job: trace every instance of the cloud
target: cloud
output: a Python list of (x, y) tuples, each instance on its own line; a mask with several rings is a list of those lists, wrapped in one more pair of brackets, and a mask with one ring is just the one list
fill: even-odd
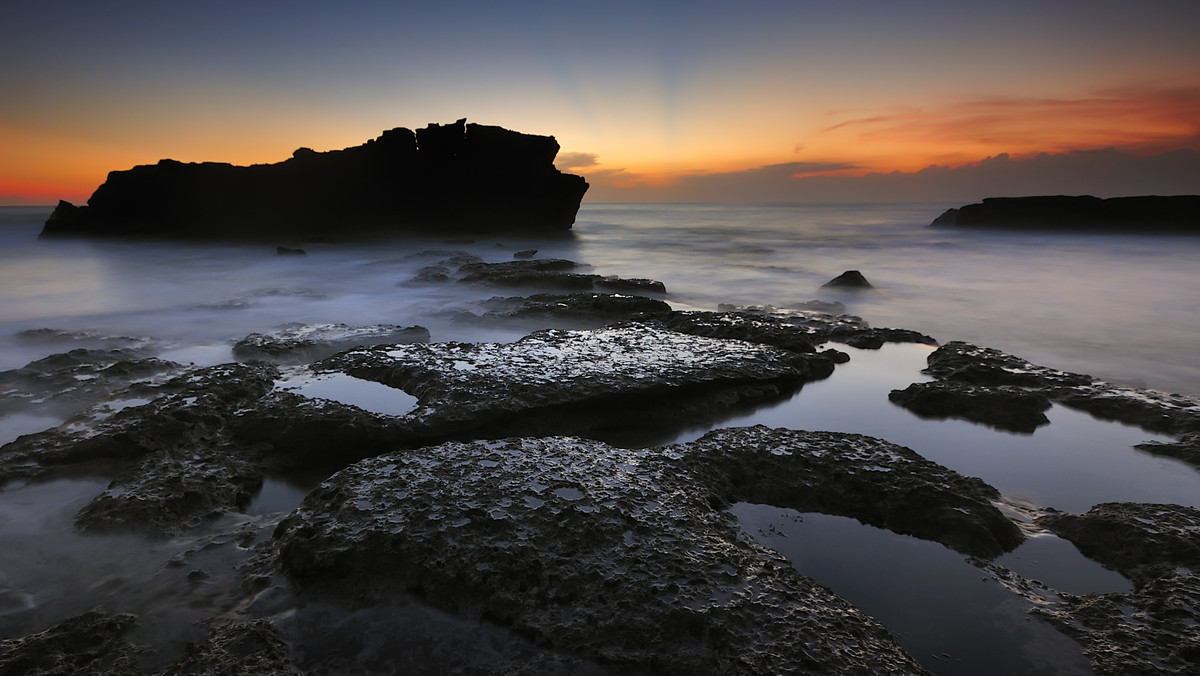
[(976, 201), (984, 197), (1048, 194), (1090, 194), (1102, 197), (1144, 194), (1194, 194), (1200, 191), (1196, 178), (1200, 173), (1200, 152), (1186, 149), (1148, 155), (1107, 148), (1056, 153), (1043, 153), (1018, 159), (1004, 153), (962, 166), (932, 165), (918, 171), (852, 175), (855, 165), (839, 163), (789, 163), (769, 165), (744, 171), (684, 176), (665, 186), (656, 187), (623, 170), (589, 173), (588, 178), (593, 185), (588, 201), (612, 202), (946, 202), (952, 205)]
[(562, 171), (570, 171), (598, 165), (598, 157), (596, 153), (576, 152), (564, 152), (558, 154), (554, 162), (555, 167)]

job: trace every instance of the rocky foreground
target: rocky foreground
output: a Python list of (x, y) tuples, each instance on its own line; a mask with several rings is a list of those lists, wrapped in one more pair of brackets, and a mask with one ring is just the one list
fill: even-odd
[[(131, 533), (192, 545), (164, 566), (186, 569), (207, 550), (235, 548), (241, 562), (221, 604), (199, 623), (184, 650), (138, 642), (134, 628), (154, 620), (99, 609), (14, 633), (0, 641), (0, 673), (365, 673), (402, 666), (473, 673), (766, 674), (925, 673), (884, 627), (739, 530), (727, 509), (743, 501), (840, 516), (945, 545), (1036, 603), (1033, 613), (1081, 643), (1097, 674), (1194, 673), (1200, 665), (1200, 509), (1168, 505), (1108, 504), (1077, 516), (1040, 509), (1036, 521), (1135, 582), (1132, 593), (1073, 596), (1046, 592), (989, 561), (1019, 545), (1026, 535), (1002, 509), (999, 491), (887, 441), (860, 435), (754, 427), (715, 430), (693, 442), (661, 446), (618, 443), (708, 424), (735, 411), (783, 399), (808, 382), (827, 377), (849, 357), (829, 345), (933, 340), (910, 331), (871, 328), (859, 318), (807, 310), (674, 311), (660, 300), (603, 291), (588, 280), (560, 295), (496, 298), (475, 321), (595, 321), (595, 328), (540, 329), (513, 343), (436, 343), (418, 327), (288, 326), (238, 342), (236, 363), (196, 369), (163, 361), (135, 341), (70, 351), (0, 374), (0, 405), (13, 412), (52, 405), (75, 413), (68, 423), (0, 447), (0, 481), (11, 483), (99, 473), (112, 482), (74, 515), (77, 528), (88, 533)], [(994, 350), (952, 341), (930, 354), (927, 381), (893, 393), (894, 401), (926, 417), (960, 417), (1011, 430), (1032, 430), (1052, 401), (1178, 437), (1148, 449), (1199, 465), (1200, 402), (1040, 367)], [(370, 617), (372, 612), (419, 613), (425, 620), (407, 625), (411, 642), (372, 654), (309, 650), (284, 628), (299, 607), (327, 608), (338, 617)], [(295, 510), (273, 522), (242, 515), (268, 475), (324, 476)], [(391, 388), (412, 404), (386, 413), (305, 394), (297, 384), (332, 378)], [(445, 271), (463, 283), (519, 285), (511, 276), (540, 271), (533, 265), (492, 268), (460, 260)], [(429, 627), (465, 627), (488, 640), (449, 639)], [(181, 584), (215, 584), (198, 565)]]

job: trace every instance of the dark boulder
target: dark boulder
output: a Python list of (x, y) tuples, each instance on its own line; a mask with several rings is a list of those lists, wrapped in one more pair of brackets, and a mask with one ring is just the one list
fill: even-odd
[(288, 160), (268, 165), (236, 166), (220, 163), (184, 163), (172, 160), (112, 172), (82, 208), (62, 201), (47, 221), (41, 236), (122, 236), (202, 239), (295, 241), (413, 233), (544, 231), (570, 230), (588, 184), (582, 177), (559, 172), (552, 163), (559, 147), (555, 139), (460, 121), (447, 125), (432, 124), (416, 133), (401, 127), (359, 146), (323, 153), (301, 148)]
[(1200, 234), (1200, 195), (1179, 196), (1142, 196), (1101, 199), (1091, 196), (1050, 196), (987, 198), (980, 203), (949, 209), (932, 222), (931, 226), (943, 226), (1032, 230), (1094, 231), (1103, 232), (1165, 232)]
[(865, 288), (874, 288), (858, 270), (847, 270), (837, 277), (824, 284), (823, 287)]

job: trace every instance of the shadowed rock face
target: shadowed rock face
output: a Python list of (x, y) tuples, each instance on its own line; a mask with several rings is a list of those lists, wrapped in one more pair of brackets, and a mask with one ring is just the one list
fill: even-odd
[(1085, 231), (1171, 232), (1200, 234), (1200, 195), (1181, 196), (1145, 196), (1102, 199), (1090, 196), (1047, 196), (1000, 198), (988, 198), (979, 203), (949, 209), (932, 222), (933, 226)]
[(123, 236), (216, 239), (330, 239), (409, 232), (439, 235), (448, 231), (507, 232), (516, 230), (553, 231), (570, 230), (588, 185), (582, 177), (559, 172), (552, 164), (559, 147), (553, 137), (531, 135), (460, 121), (446, 125), (433, 124), (416, 132), (401, 127), (359, 146), (321, 153), (302, 148), (286, 161), (268, 165), (236, 166), (220, 163), (183, 163), (172, 160), (112, 172), (82, 208), (61, 201), (43, 228), (42, 236)]
[(339, 472), (308, 495), (300, 508), (279, 525), (275, 537), (281, 567), (305, 592), (368, 600), (416, 598), (461, 616), (488, 619), (531, 639), (542, 650), (563, 650), (623, 673), (703, 674), (800, 673), (918, 673), (922, 671), (875, 622), (826, 589), (805, 578), (776, 553), (741, 535), (726, 514), (712, 507), (703, 483), (689, 469), (709, 459), (689, 457), (682, 446), (644, 451), (621, 449), (577, 438), (553, 437), (448, 444), (369, 459)]

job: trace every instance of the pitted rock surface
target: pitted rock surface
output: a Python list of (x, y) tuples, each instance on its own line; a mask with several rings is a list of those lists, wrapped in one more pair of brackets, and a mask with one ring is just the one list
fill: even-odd
[(655, 317), (667, 328), (689, 334), (751, 341), (803, 352), (812, 352), (816, 345), (832, 341), (863, 349), (877, 349), (887, 342), (914, 342), (936, 345), (937, 341), (926, 335), (905, 329), (872, 328), (860, 317), (813, 310), (780, 309), (772, 307), (739, 309), (730, 307), (719, 312), (693, 311), (676, 311), (665, 317)]
[(1038, 523), (1075, 544), (1083, 554), (1121, 572), (1134, 581), (1134, 592), (1068, 596), (1058, 608), (1047, 608), (1039, 613), (1084, 645), (1097, 674), (1194, 674), (1200, 672), (1200, 508), (1166, 504), (1108, 503), (1097, 505), (1082, 515), (1052, 513), (1038, 519)]
[(989, 387), (1005, 385), (1020, 387), (1044, 394), (1052, 401), (1093, 414), (1098, 417), (1139, 426), (1148, 430), (1180, 435), (1200, 431), (1200, 397), (1173, 394), (1147, 389), (1115, 385), (1087, 375), (1076, 374), (1043, 367), (991, 348), (985, 348), (954, 340), (930, 354), (925, 372), (939, 379)]
[(30, 363), (21, 368), (0, 372), (0, 415), (32, 410), (42, 412), (55, 411), (69, 415), (116, 393), (133, 387), (140, 392), (149, 391), (151, 383), (158, 377), (164, 378), (183, 370), (181, 365), (145, 355), (143, 349), (125, 348), (96, 349), (78, 348), (65, 353), (54, 354)]
[(956, 417), (985, 424), (999, 429), (1030, 434), (1038, 427), (1050, 423), (1044, 412), (1051, 407), (1051, 402), (1044, 394), (1010, 386), (986, 387), (946, 381), (931, 381), (911, 384), (903, 390), (894, 390), (889, 393), (889, 400), (906, 408), (919, 416), (937, 418)]
[[(400, 389), (418, 398), (418, 408), (401, 420), (432, 434), (513, 420), (513, 416), (541, 415), (545, 423), (553, 426), (555, 415), (581, 413), (572, 405), (593, 416), (614, 408), (630, 410), (660, 405), (675, 406), (671, 400), (691, 397), (691, 405), (719, 410), (743, 400), (759, 400), (784, 395), (805, 381), (823, 378), (833, 372), (833, 362), (826, 356), (801, 354), (752, 343), (696, 337), (634, 323), (587, 331), (546, 330), (535, 332), (513, 343), (443, 343), (373, 347), (351, 350), (314, 364), (317, 370), (335, 370)], [(732, 401), (707, 396), (717, 392), (738, 392)]]
[(664, 448), (664, 454), (700, 480), (708, 493), (726, 504), (742, 501), (851, 517), (866, 524), (938, 542), (970, 556), (993, 557), (1018, 546), (1024, 539), (1019, 528), (992, 503), (1001, 497), (997, 490), (976, 477), (966, 477), (922, 457), (910, 449), (877, 438), (844, 433), (774, 429), (759, 426), (713, 430), (697, 441)]
[(73, 464), (103, 461), (130, 462), (160, 451), (206, 450), (223, 438), (226, 424), (236, 411), (271, 391), (278, 369), (266, 364), (226, 364), (196, 370), (172, 379), (155, 389), (163, 395), (147, 403), (122, 409), (101, 418), (69, 423), (44, 432), (24, 436), (0, 448), (0, 480), (15, 477), (37, 477), (50, 470)]
[(847, 673), (922, 673), (921, 669), (876, 622), (798, 572), (779, 555), (739, 533), (728, 515), (713, 508), (685, 471), (647, 451), (621, 449), (570, 437), (446, 444), (369, 459), (349, 467), (321, 484), (275, 531), (281, 568), (305, 592), (371, 600), (414, 596), (455, 614), (486, 619), (510, 628), (544, 648), (573, 653), (622, 673), (704, 674)]
[(260, 359), (281, 363), (304, 363), (332, 355), (349, 348), (388, 343), (429, 342), (430, 332), (422, 326), (377, 325), (373, 326), (350, 326), (343, 324), (311, 324), (291, 323), (265, 334), (255, 332), (237, 342), (233, 349), (234, 356), (241, 360)]

